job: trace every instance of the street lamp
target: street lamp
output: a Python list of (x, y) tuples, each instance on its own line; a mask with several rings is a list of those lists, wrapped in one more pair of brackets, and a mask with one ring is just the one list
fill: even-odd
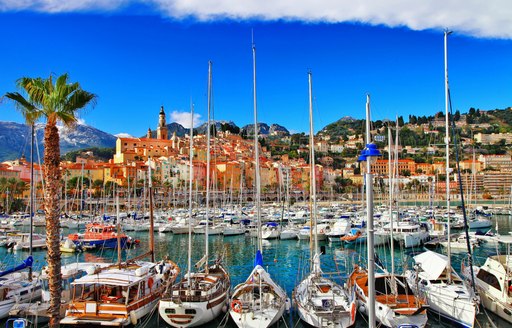
[(358, 161), (362, 162), (366, 162), (366, 171), (365, 178), (366, 190), (367, 234), (367, 247), (368, 291), (367, 307), (368, 309), (369, 328), (375, 328), (375, 262), (374, 239), (373, 201), (373, 177), (371, 173), (371, 164), (375, 163), (378, 156), (382, 155), (375, 144), (371, 142), (370, 129), (370, 98), (368, 94), (367, 98), (366, 109), (366, 147), (361, 152)]

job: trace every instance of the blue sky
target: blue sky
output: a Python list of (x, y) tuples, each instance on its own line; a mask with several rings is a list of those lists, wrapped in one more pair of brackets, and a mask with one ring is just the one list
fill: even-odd
[[(0, 94), (15, 90), (15, 80), (21, 76), (40, 77), (68, 72), (72, 80), (80, 82), (83, 88), (98, 95), (97, 105), (82, 112), (80, 116), (85, 123), (113, 134), (124, 133), (139, 136), (157, 125), (160, 105), (165, 107), (168, 121), (189, 122), (188, 115), (191, 100), (196, 104), (197, 124), (206, 121), (206, 99), (208, 59), (213, 61), (213, 118), (220, 120), (231, 120), (240, 126), (252, 123), (252, 71), (251, 30), (254, 31), (257, 53), (258, 121), (283, 125), (294, 132), (308, 131), (308, 69), (313, 73), (315, 131), (344, 116), (364, 118), (366, 92), (371, 94), (373, 119), (393, 118), (397, 115), (432, 115), (444, 108), (443, 26), (449, 27), (454, 31), (449, 40), (449, 76), (454, 107), (464, 113), (471, 107), (486, 109), (512, 107), (512, 24), (506, 18), (512, 7), (506, 0), (494, 9), (482, 8), (474, 0), (449, 19), (435, 9), (410, 9), (404, 0), (388, 0), (397, 10), (353, 8), (360, 14), (346, 17), (337, 9), (351, 8), (349, 2), (343, 1), (330, 12), (333, 1), (275, 0), (273, 5), (262, 7), (254, 0), (246, 0), (247, 7), (237, 5), (238, 1), (190, 0), (151, 0), (146, 2), (126, 0), (90, 0), (66, 2), (47, 0), (23, 1), (0, 0), (0, 30), (4, 32), (0, 48)], [(21, 116), (7, 103), (0, 105), (0, 120), (22, 122)]]

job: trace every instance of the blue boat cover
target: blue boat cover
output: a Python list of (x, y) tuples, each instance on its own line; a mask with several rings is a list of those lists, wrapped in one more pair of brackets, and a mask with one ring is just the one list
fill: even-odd
[(28, 257), (23, 261), (24, 262), (16, 267), (0, 272), (0, 277), (4, 276), (11, 273), (22, 270), (28, 267), (32, 267), (33, 261), (33, 257), (31, 256)]
[(263, 267), (263, 260), (262, 255), (260, 250), (257, 250), (255, 258), (254, 265), (255, 266), (259, 265)]

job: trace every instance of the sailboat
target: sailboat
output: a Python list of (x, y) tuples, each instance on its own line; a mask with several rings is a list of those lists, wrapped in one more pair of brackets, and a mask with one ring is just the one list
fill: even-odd
[[(35, 129), (34, 124), (31, 124), (31, 156), (30, 179), (30, 223), (29, 256), (20, 264), (15, 267), (0, 271), (0, 319), (6, 318), (14, 305), (18, 303), (29, 302), (39, 299), (41, 295), (41, 285), (37, 277), (32, 271), (33, 258), (32, 254), (33, 244), (32, 240), (33, 232), (34, 200), (34, 137)], [(28, 268), (28, 272), (21, 271)]]
[[(191, 261), (192, 247), (192, 229), (191, 225), (192, 219), (193, 169), (193, 108), (192, 106), (190, 133), (190, 156), (189, 195), (188, 268), (185, 277), (178, 283), (168, 289), (159, 304), (159, 314), (166, 323), (174, 327), (195, 327), (211, 321), (219, 316), (229, 297), (230, 283), (230, 276), (218, 257), (213, 263), (209, 264), (209, 249), (208, 245), (209, 231), (209, 223), (205, 227), (205, 255), (194, 267), (200, 271), (194, 272)], [(208, 72), (208, 109), (207, 132), (207, 166), (206, 189), (206, 219), (209, 220), (210, 178), (210, 120), (212, 77), (212, 64), (210, 60)]]
[[(427, 306), (423, 300), (414, 295), (413, 291), (407, 285), (405, 276), (395, 274), (393, 266), (390, 274), (381, 266), (383, 272), (374, 275), (376, 261), (374, 257), (373, 220), (373, 206), (372, 193), (368, 193), (368, 188), (372, 188), (372, 182), (370, 158), (366, 158), (367, 213), (368, 219), (368, 268), (366, 269), (356, 265), (349, 278), (348, 285), (350, 289), (354, 289), (359, 302), (359, 310), (369, 316), (370, 327), (374, 327), (375, 320), (388, 327), (424, 327), (427, 322)], [(377, 152), (376, 146), (371, 142), (370, 127), (370, 98), (368, 94), (366, 105), (366, 141), (367, 145), (365, 151), (367, 155)]]
[(410, 287), (420, 295), (426, 298), (432, 312), (444, 319), (463, 327), (473, 327), (476, 314), (478, 313), (479, 301), (478, 297), (466, 287), (462, 280), (451, 265), (451, 253), (452, 245), (450, 233), (450, 196), (449, 171), (449, 114), (448, 110), (449, 104), (448, 72), (447, 59), (447, 38), (450, 32), (445, 32), (444, 36), (445, 64), (445, 83), (446, 135), (446, 189), (447, 211), (448, 216), (447, 223), (447, 234), (448, 238), (447, 247), (447, 256), (428, 251), (420, 254), (414, 257), (415, 265), (415, 270), (410, 270), (406, 271), (407, 281)]
[[(158, 262), (154, 261), (154, 248), (153, 229), (150, 229), (149, 234), (150, 251), (146, 253), (121, 263), (121, 252), (122, 248), (120, 234), (118, 233), (117, 255), (118, 263), (102, 268), (94, 268), (86, 275), (72, 282), (72, 298), (67, 307), (64, 318), (59, 323), (67, 325), (99, 325), (122, 326), (135, 325), (145, 316), (153, 311), (166, 288), (174, 283), (180, 271), (178, 266), (172, 261), (166, 258)], [(149, 186), (150, 192), (150, 225), (153, 225), (152, 198), (152, 186), (150, 182)], [(149, 159), (148, 172), (151, 181), (151, 163)], [(119, 217), (119, 195), (117, 198), (117, 217)], [(151, 261), (140, 261), (147, 256), (151, 256)], [(121, 221), (117, 219), (117, 229), (120, 230)]]
[(41, 286), (37, 278), (33, 276), (30, 269), (29, 272), (20, 272), (27, 268), (32, 269), (33, 259), (32, 255), (30, 255), (18, 266), (0, 272), (0, 320), (8, 317), (10, 311), (15, 304), (22, 302), (31, 302), (37, 300), (41, 295)]
[(246, 280), (235, 287), (230, 300), (230, 307), (229, 312), (231, 317), (238, 327), (249, 328), (261, 328), (268, 327), (277, 322), (282, 316), (288, 303), (287, 297), (285, 291), (278, 285), (273, 280), (270, 275), (263, 266), (262, 244), (261, 233), (261, 207), (260, 203), (261, 185), (260, 179), (258, 129), (256, 91), (256, 49), (254, 43), (252, 47), (253, 61), (253, 96), (254, 118), (254, 141), (256, 194), (255, 201), (257, 225), (257, 249), (253, 269)]
[(318, 250), (316, 194), (316, 179), (314, 153), (314, 139), (312, 108), (312, 75), (310, 71), (308, 74), (309, 86), (309, 105), (310, 127), (310, 187), (313, 204), (311, 216), (312, 224), (312, 236), (313, 238), (311, 248), (312, 268), (310, 274), (293, 290), (293, 303), (297, 307), (300, 318), (307, 323), (315, 327), (349, 327), (354, 324), (356, 315), (356, 302), (353, 290), (348, 292), (333, 281), (323, 276), (323, 274), (320, 263), (320, 254)]

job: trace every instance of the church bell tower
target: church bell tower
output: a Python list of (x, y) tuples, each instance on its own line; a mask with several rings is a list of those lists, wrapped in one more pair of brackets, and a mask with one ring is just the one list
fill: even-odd
[(157, 129), (157, 139), (167, 140), (168, 138), (168, 130), (166, 124), (166, 119), (165, 115), (164, 108), (162, 105), (160, 110), (159, 117), (159, 121)]

